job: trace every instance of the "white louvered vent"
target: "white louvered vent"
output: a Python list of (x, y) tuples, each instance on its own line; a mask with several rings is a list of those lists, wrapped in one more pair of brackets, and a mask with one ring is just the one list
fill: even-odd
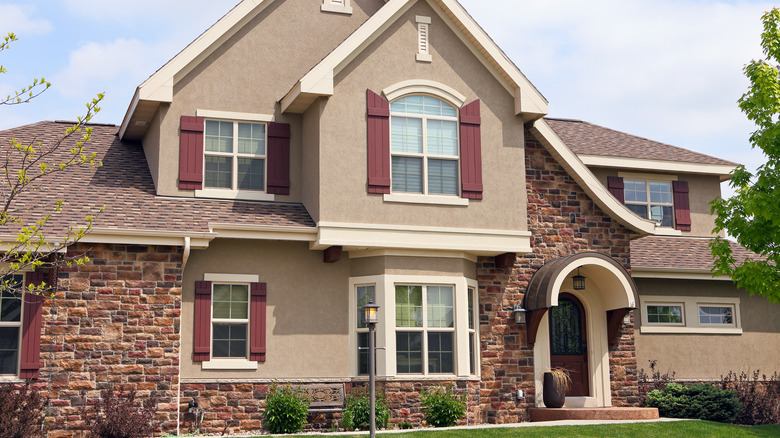
[(432, 62), (432, 57), (430, 47), (430, 33), (431, 17), (417, 16), (416, 21), (418, 25), (418, 48), (416, 57), (417, 61), (426, 62)]
[(348, 14), (352, 14), (351, 0), (322, 0), (321, 10), (327, 12), (332, 12)]

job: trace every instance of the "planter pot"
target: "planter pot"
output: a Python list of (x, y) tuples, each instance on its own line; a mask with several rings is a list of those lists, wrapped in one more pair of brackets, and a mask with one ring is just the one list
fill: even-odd
[(559, 386), (554, 383), (553, 374), (549, 372), (545, 372), (543, 378), (543, 399), (544, 403), (547, 408), (561, 408), (565, 402), (566, 388), (563, 386)]

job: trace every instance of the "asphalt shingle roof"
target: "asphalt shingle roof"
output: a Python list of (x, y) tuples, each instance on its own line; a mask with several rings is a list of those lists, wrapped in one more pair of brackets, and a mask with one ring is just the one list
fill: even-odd
[[(667, 237), (651, 236), (631, 241), (631, 263), (632, 269), (645, 268), (694, 269), (699, 270), (703, 269), (710, 270), (714, 264), (709, 246), (712, 239), (700, 238)], [(734, 257), (739, 263), (747, 258), (760, 259), (756, 254), (731, 241)]]

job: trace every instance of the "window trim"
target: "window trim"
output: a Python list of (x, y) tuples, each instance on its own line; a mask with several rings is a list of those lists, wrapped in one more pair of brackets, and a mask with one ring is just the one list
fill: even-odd
[[(24, 298), (25, 294), (23, 291), (21, 302), (19, 322), (12, 321), (0, 322), (0, 327), (17, 327), (19, 331), (18, 335), (17, 350), (17, 356), (16, 373), (12, 374), (0, 374), (0, 382), (11, 382), (24, 381), (20, 376), (21, 371), (22, 353), (23, 330), (24, 320), (25, 300)], [(20, 275), (22, 278), (21, 286), (25, 286), (26, 276), (26, 271), (18, 272), (8, 275)]]
[[(203, 280), (211, 282), (211, 289), (210, 311), (211, 317), (209, 330), (210, 336), (210, 350), (209, 360), (200, 362), (203, 370), (257, 370), (259, 365), (259, 361), (253, 361), (249, 359), (250, 354), (251, 332), (250, 328), (251, 324), (251, 303), (252, 297), (251, 292), (252, 288), (251, 284), (260, 282), (259, 275), (235, 274), (226, 274), (206, 273)], [(214, 286), (218, 284), (231, 284), (246, 285), (248, 289), (248, 298), (247, 302), (248, 310), (246, 323), (247, 327), (246, 354), (244, 358), (217, 358), (213, 357), (213, 340), (214, 342), (213, 328), (215, 321), (213, 314), (213, 298)]]
[[(644, 181), (647, 198), (647, 202), (642, 203), (638, 202), (630, 202), (624, 199), (623, 203), (628, 209), (628, 205), (642, 205), (646, 206), (648, 213), (648, 217), (637, 216), (653, 221), (649, 216), (651, 213), (651, 205), (658, 205), (666, 207), (671, 207), (672, 211), (672, 225), (669, 227), (660, 226), (662, 225), (654, 220), (658, 228), (666, 230), (676, 230), (677, 219), (676, 215), (674, 199), (674, 187), (673, 182), (680, 179), (675, 175), (669, 175), (642, 173), (622, 172), (618, 172), (618, 177), (622, 178), (624, 185), (627, 180), (638, 181)], [(671, 202), (667, 204), (665, 203), (650, 203), (650, 182), (668, 182), (670, 185), (670, 190)]]
[[(708, 334), (741, 335), (743, 332), (741, 324), (740, 307), (740, 298), (736, 297), (654, 296), (640, 296), (641, 308), (641, 319), (640, 334)], [(647, 315), (647, 305), (683, 305), (683, 324), (648, 323)], [(722, 324), (703, 324), (699, 322), (699, 310), (700, 306), (725, 307), (732, 307), (734, 323), (730, 325)]]

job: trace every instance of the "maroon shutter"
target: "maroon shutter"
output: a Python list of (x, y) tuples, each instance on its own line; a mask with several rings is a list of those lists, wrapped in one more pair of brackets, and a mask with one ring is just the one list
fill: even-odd
[(608, 190), (616, 199), (622, 203), (625, 203), (624, 186), (624, 182), (622, 177), (607, 176), (608, 186)]
[(477, 100), (464, 106), (460, 110), (460, 137), (461, 163), (462, 197), (469, 199), (483, 199), (483, 194), (481, 149), (481, 131), (480, 100)]
[(289, 195), (290, 191), (290, 125), (286, 123), (272, 123), (268, 123), (268, 160), (267, 167), (268, 171), (267, 186), (267, 193), (281, 195)]
[(673, 181), (673, 187), (674, 205), (676, 221), (676, 229), (683, 231), (691, 231), (691, 222), (689, 200), (689, 189), (687, 181)]
[(194, 356), (193, 360), (197, 362), (210, 361), (210, 355), (211, 312), (211, 301), (212, 283), (209, 281), (195, 281), (195, 312), (193, 324), (194, 340)]
[(266, 283), (251, 283), (251, 290), (250, 317), (250, 360), (253, 361), (265, 362), (266, 358), (266, 314), (267, 292), (267, 287)]
[(388, 101), (372, 91), (367, 89), (367, 133), (368, 181), (368, 193), (381, 194), (389, 194), (391, 185), (390, 160), (390, 105)]
[(183, 190), (198, 190), (202, 189), (203, 183), (203, 163), (204, 129), (205, 119), (200, 117), (182, 116), (181, 119), (180, 142), (179, 188)]
[[(42, 312), (43, 296), (32, 294), (25, 292), (23, 295), (22, 336), (21, 355), (20, 378), (25, 379), (37, 379), (39, 375), (40, 361), (40, 347), (42, 323)], [(25, 286), (34, 285), (41, 285), (44, 281), (44, 273), (40, 272), (29, 272), (25, 274)]]

